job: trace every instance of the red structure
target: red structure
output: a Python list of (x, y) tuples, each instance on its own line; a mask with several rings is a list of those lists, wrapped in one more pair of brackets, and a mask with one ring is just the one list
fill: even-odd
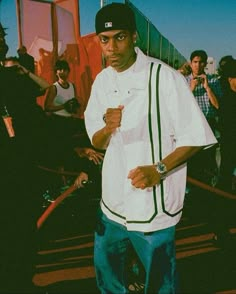
[[(97, 74), (103, 67), (101, 51), (95, 33), (83, 36), (80, 33), (80, 23), (79, 0), (57, 0), (51, 1), (29, 0), (17, 0), (17, 6), (19, 45), (25, 45), (30, 55), (35, 56), (37, 73), (51, 83), (54, 82), (54, 78), (53, 65), (58, 58), (63, 58), (67, 60), (70, 65), (71, 71), (70, 80), (76, 84), (82, 107), (82, 113), (86, 107), (93, 81)], [(137, 44), (146, 54), (160, 59), (178, 69), (186, 60), (178, 51), (170, 41), (164, 37), (144, 15), (129, 1), (125, 1), (133, 10), (135, 14), (137, 26)], [(38, 102), (42, 107), (44, 102), (44, 97), (41, 97)]]

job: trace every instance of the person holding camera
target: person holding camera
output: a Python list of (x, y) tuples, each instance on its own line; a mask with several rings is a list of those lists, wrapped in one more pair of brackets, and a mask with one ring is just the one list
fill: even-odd
[[(190, 58), (191, 74), (187, 75), (186, 79), (193, 94), (197, 102), (213, 132), (216, 135), (218, 117), (219, 102), (222, 96), (222, 92), (220, 82), (215, 76), (211, 75), (205, 73), (205, 68), (207, 64), (207, 60), (208, 58), (207, 53), (203, 50), (196, 50), (191, 53)], [(213, 148), (207, 149), (201, 152), (196, 156), (190, 160), (189, 166), (188, 170), (190, 175), (209, 184), (214, 184), (216, 179), (217, 171), (218, 170), (216, 160), (216, 146)]]
[(215, 131), (215, 122), (217, 111), (219, 108), (219, 100), (222, 96), (222, 92), (221, 87), (219, 80), (215, 77), (205, 73), (205, 68), (207, 64), (207, 60), (208, 58), (207, 53), (203, 50), (196, 50), (191, 53), (190, 60), (191, 72), (192, 73), (185, 77), (187, 81), (194, 96), (213, 131)]

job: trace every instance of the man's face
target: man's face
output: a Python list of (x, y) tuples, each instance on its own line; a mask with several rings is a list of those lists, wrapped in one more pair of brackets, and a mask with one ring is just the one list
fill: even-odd
[(110, 30), (112, 31), (103, 32), (98, 35), (100, 42), (101, 48), (105, 57), (108, 62), (116, 71), (121, 72), (127, 69), (134, 63), (135, 59), (134, 43), (136, 38), (136, 33), (132, 33), (128, 31), (124, 30)]
[(190, 64), (192, 69), (193, 76), (196, 76), (201, 74), (205, 72), (204, 71), (206, 64), (202, 59), (200, 56), (195, 56), (192, 60)]
[(69, 74), (69, 70), (67, 69), (57, 69), (56, 73), (56, 77), (57, 75), (58, 79), (63, 79), (61, 80), (67, 81)]

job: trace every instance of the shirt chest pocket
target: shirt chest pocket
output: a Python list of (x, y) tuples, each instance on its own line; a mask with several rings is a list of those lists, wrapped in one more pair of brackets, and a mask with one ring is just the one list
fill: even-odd
[(103, 99), (102, 104), (103, 113), (105, 113), (108, 108), (116, 108), (120, 105), (124, 106), (122, 113), (122, 125), (126, 128), (128, 123), (129, 128), (133, 128), (139, 124), (142, 119), (147, 116), (148, 108), (148, 98), (145, 89), (132, 89), (128, 90), (124, 93), (120, 93), (117, 89), (106, 89), (105, 94), (105, 98), (103, 94), (105, 93), (101, 94), (105, 99)]
[(140, 128), (144, 121), (145, 120), (147, 120), (148, 110), (148, 99), (146, 91), (143, 89), (131, 89), (125, 98), (121, 101), (121, 105), (124, 105), (124, 109), (122, 113), (122, 128), (127, 129)]

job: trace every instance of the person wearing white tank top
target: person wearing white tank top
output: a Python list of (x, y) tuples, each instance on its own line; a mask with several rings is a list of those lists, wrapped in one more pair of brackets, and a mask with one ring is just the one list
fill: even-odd
[[(77, 167), (77, 158), (80, 157), (87, 158), (95, 164), (99, 164), (103, 158), (103, 154), (93, 149), (87, 137), (83, 119), (80, 119), (78, 115), (79, 105), (78, 98), (75, 86), (72, 82), (68, 81), (69, 77), (70, 69), (68, 62), (65, 60), (57, 60), (54, 69), (57, 79), (57, 81), (50, 87), (46, 96), (45, 105), (45, 111), (50, 114), (49, 117), (50, 143), (49, 157), (53, 164), (59, 164), (63, 164), (65, 168), (73, 169)], [(83, 141), (80, 136), (78, 141), (77, 134), (84, 134)]]
[(79, 107), (76, 90), (74, 84), (68, 81), (69, 74), (70, 72), (70, 68), (66, 60), (58, 60), (55, 65), (55, 72), (57, 80), (50, 88), (47, 94), (45, 102), (45, 111), (47, 112), (66, 117), (70, 117), (74, 115), (77, 111)]

